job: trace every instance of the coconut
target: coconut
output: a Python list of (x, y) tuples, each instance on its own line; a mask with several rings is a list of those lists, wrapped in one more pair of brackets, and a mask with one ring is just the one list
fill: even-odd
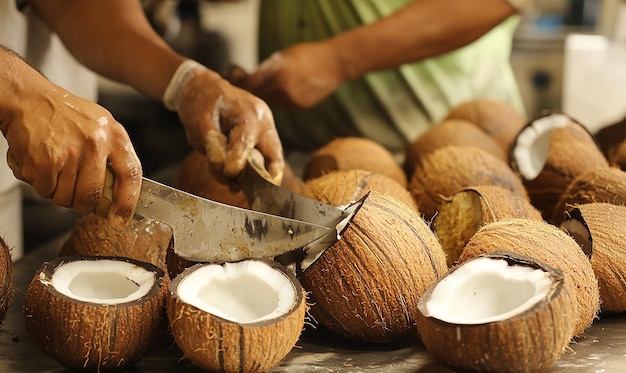
[(303, 263), (303, 269), (299, 274), (299, 279), (309, 295), (312, 305), (310, 311), (315, 323), (346, 339), (359, 342), (385, 343), (403, 340), (414, 337), (416, 332), (417, 302), (426, 289), (446, 272), (445, 256), (435, 235), (417, 212), (395, 198), (372, 191), (340, 234), (338, 241), (321, 252), (308, 254), (310, 258)]
[(495, 185), (484, 185), (465, 188), (453, 195), (451, 199), (443, 203), (433, 221), (433, 228), (447, 257), (447, 265), (451, 267), (459, 257), (468, 240), (473, 236), (480, 227), (492, 222), (509, 218), (525, 218), (539, 221), (543, 220), (540, 213), (527, 199), (514, 194), (508, 189)]
[(626, 204), (626, 173), (618, 168), (614, 167), (598, 168), (587, 172), (580, 175), (575, 178), (561, 195), (553, 210), (550, 222), (556, 225), (560, 224), (566, 214), (577, 204), (596, 202), (602, 202), (616, 204)]
[(1, 236), (0, 238), (0, 325), (2, 325), (7, 313), (9, 306), (13, 299), (14, 287), (13, 264), (10, 249)]
[(561, 271), (533, 258), (522, 256), (514, 253), (501, 252), (482, 255), (467, 261), (451, 270), (427, 290), (418, 304), (419, 313), (418, 326), (421, 338), (427, 350), (441, 363), (454, 371), (497, 372), (537, 372), (549, 367), (561, 356), (570, 342), (576, 321), (572, 284)]
[(343, 206), (359, 200), (369, 192), (373, 191), (392, 196), (405, 203), (417, 211), (417, 206), (415, 201), (407, 189), (394, 180), (382, 174), (364, 170), (346, 170), (344, 171), (332, 171), (319, 177), (307, 181), (303, 186), (300, 192), (304, 196), (321, 201), (323, 203), (335, 206)]
[(222, 264), (197, 264), (185, 270), (170, 283), (167, 301), (167, 312), (171, 330), (177, 344), (191, 362), (202, 369), (225, 372), (266, 372), (285, 357), (295, 345), (304, 326), (306, 307), (304, 292), (294, 275), (284, 267), (272, 261), (259, 259)]
[(567, 231), (579, 244), (590, 258), (591, 264), (598, 280), (602, 312), (611, 313), (617, 313), (626, 311), (626, 291), (624, 280), (626, 276), (626, 249), (623, 244), (626, 240), (626, 206), (603, 203), (589, 203), (579, 205), (569, 213), (567, 217), (561, 224), (561, 228)]
[(608, 162), (602, 153), (595, 140), (585, 127), (564, 114), (556, 113), (551, 113), (529, 122), (519, 133), (511, 147), (511, 167), (521, 175), (532, 203), (541, 211), (545, 218), (549, 219), (555, 205), (561, 195), (572, 181), (579, 175), (597, 168), (608, 167)]
[(42, 265), (28, 286), (25, 296), (25, 326), (35, 345), (51, 358), (72, 369), (95, 371), (108, 371), (129, 366), (137, 362), (154, 347), (160, 334), (160, 326), (165, 319), (164, 308), (167, 286), (167, 278), (162, 270), (151, 264), (127, 258), (71, 256), (57, 258)]
[(546, 222), (541, 222), (528, 219), (506, 219), (487, 224), (479, 229), (468, 242), (461, 254), (457, 263), (462, 263), (481, 254), (503, 250), (515, 252), (519, 254), (536, 258), (555, 268), (562, 270), (574, 286), (577, 321), (574, 331), (575, 336), (581, 335), (596, 317), (599, 309), (599, 294), (598, 283), (589, 260), (575, 240), (565, 232)]
[(497, 185), (503, 187), (524, 198), (528, 198), (524, 186), (519, 178), (504, 161), (483, 150), (474, 147), (464, 146), (449, 146), (436, 150), (425, 157), (415, 171), (409, 185), (409, 189), (416, 201), (420, 212), (424, 215), (425, 219), (430, 220), (436, 213), (442, 203), (463, 188), (481, 185)]
[(610, 164), (620, 168), (622, 170), (626, 170), (626, 140), (620, 143), (616, 148), (614, 152), (609, 155), (608, 160)]
[(469, 121), (461, 119), (446, 119), (430, 127), (407, 147), (404, 163), (404, 170), (410, 178), (415, 168), (422, 158), (434, 150), (442, 147), (454, 145), (461, 146), (473, 146), (484, 150), (502, 160), (508, 163), (508, 154), (497, 142), (479, 127), (473, 123)]
[(303, 180), (306, 181), (320, 176), (331, 171), (342, 170), (362, 169), (378, 173), (392, 178), (403, 186), (407, 186), (407, 178), (401, 166), (390, 151), (381, 145), (374, 141), (366, 138), (354, 137), (340, 137), (317, 149), (311, 156), (305, 165), (303, 173)]
[(128, 224), (122, 221), (102, 218), (94, 214), (88, 214), (81, 217), (69, 237), (62, 245), (57, 256), (81, 255), (86, 256), (117, 256), (126, 257), (153, 264), (166, 271), (167, 250), (173, 243), (173, 232), (170, 226), (148, 218), (132, 221)]
[(605, 156), (610, 160), (613, 156), (617, 149), (622, 143), (626, 141), (626, 116), (623, 119), (617, 122), (609, 124), (597, 130), (595, 134), (596, 139)]

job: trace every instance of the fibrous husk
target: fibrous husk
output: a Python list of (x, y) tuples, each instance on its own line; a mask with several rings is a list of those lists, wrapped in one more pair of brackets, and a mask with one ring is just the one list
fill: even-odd
[[(540, 372), (554, 363), (566, 349), (571, 339), (576, 320), (574, 306), (573, 285), (563, 272), (535, 259), (509, 252), (485, 254), (467, 261), (451, 270), (426, 291), (418, 305), (420, 311), (418, 321), (420, 336), (427, 350), (442, 364), (455, 371), (474, 372)], [(444, 299), (432, 297), (435, 293), (443, 291), (448, 285), (457, 292)], [(448, 308), (434, 307), (433, 298), (435, 303), (449, 304)]]
[(450, 110), (446, 118), (449, 119), (461, 119), (469, 121), (477, 125), (494, 139), (507, 153), (519, 131), (523, 128), (527, 121), (523, 115), (505, 101), (494, 99), (480, 98), (467, 101), (460, 104)]
[(614, 152), (609, 155), (608, 160), (610, 164), (620, 168), (622, 170), (626, 171), (626, 140), (620, 143), (616, 148)]
[(443, 251), (434, 234), (416, 211), (392, 197), (372, 192), (348, 224), (337, 242), (328, 248), (298, 276), (304, 288), (308, 292), (312, 305), (310, 311), (316, 323), (347, 339), (360, 342), (386, 343), (411, 338), (416, 332), (417, 302), (426, 289), (447, 270)]
[[(177, 344), (183, 352), (185, 357), (197, 366), (210, 371), (229, 372), (267, 372), (288, 354), (296, 344), (304, 327), (305, 315), (307, 307), (305, 293), (294, 275), (284, 267), (273, 261), (260, 259), (253, 259), (234, 263), (216, 264), (197, 264), (186, 269), (172, 281), (167, 299), (167, 313), (172, 334)], [(236, 268), (240, 268), (256, 262), (264, 263), (277, 273), (275, 276), (286, 277), (291, 284), (290, 289), (293, 293), (293, 301), (285, 311), (270, 318), (240, 322), (225, 317), (228, 308), (235, 306), (251, 309), (242, 311), (242, 315), (254, 314), (266, 299), (256, 299), (252, 302), (245, 298), (237, 299), (238, 295), (244, 297), (244, 292), (251, 292), (263, 297), (268, 291), (269, 276), (262, 276), (264, 280), (259, 279), (260, 274), (250, 272), (233, 282), (228, 276)], [(181, 282), (198, 270), (204, 270), (206, 266), (223, 267), (225, 275), (223, 280), (214, 280), (205, 284), (200, 283), (197, 297), (203, 297), (209, 303), (219, 300), (220, 305), (217, 311), (215, 306), (208, 309), (196, 306), (185, 300), (181, 293)], [(217, 288), (217, 295), (210, 293)]]
[[(25, 295), (24, 317), (26, 329), (37, 347), (48, 356), (66, 366), (77, 370), (92, 371), (111, 371), (132, 365), (142, 359), (156, 344), (161, 336), (165, 318), (165, 301), (168, 279), (162, 270), (151, 264), (121, 257), (90, 256), (67, 256), (57, 258), (42, 265), (36, 273), (29, 285)], [(60, 267), (71, 263), (96, 261), (102, 270), (97, 273), (103, 276), (110, 276), (101, 262), (124, 262), (143, 269), (154, 276), (152, 285), (144, 296), (129, 300), (117, 299), (116, 294), (104, 294), (104, 298), (95, 299), (91, 301), (70, 297), (57, 289), (53, 280)], [(98, 292), (98, 286), (106, 287), (105, 283), (89, 285), (76, 277), (68, 285), (68, 289), (82, 295), (93, 291)], [(125, 279), (127, 286), (140, 288), (132, 279), (132, 274)], [(114, 303), (100, 303), (105, 301), (118, 300)], [(118, 279), (122, 279), (125, 273), (120, 273)]]
[(487, 224), (479, 229), (466, 245), (458, 261), (462, 263), (481, 254), (504, 250), (536, 258), (555, 268), (561, 269), (574, 285), (577, 320), (574, 330), (574, 337), (582, 334), (586, 328), (590, 326), (597, 315), (599, 308), (599, 292), (598, 283), (589, 260), (575, 240), (566, 233), (549, 223), (526, 219), (507, 219)]
[(447, 266), (452, 266), (459, 257), (468, 240), (475, 234), (478, 229), (486, 224), (496, 221), (511, 218), (525, 218), (539, 221), (543, 221), (541, 214), (528, 200), (513, 193), (508, 189), (495, 185), (485, 185), (465, 188), (454, 194), (451, 199), (443, 203), (433, 221), (433, 228), (447, 257)]
[(323, 203), (335, 206), (343, 206), (359, 200), (369, 192), (373, 191), (392, 196), (405, 203), (417, 211), (417, 206), (415, 201), (407, 189), (394, 180), (384, 175), (370, 171), (362, 170), (345, 170), (341, 171), (333, 171), (306, 182), (299, 193), (310, 198), (315, 199)]
[(611, 313), (618, 313), (626, 311), (626, 248), (624, 244), (626, 240), (626, 206), (603, 203), (584, 203), (576, 206), (568, 215), (561, 225), (581, 246), (590, 257), (591, 264), (598, 279), (602, 312)]
[(81, 217), (69, 237), (62, 245), (57, 256), (83, 255), (88, 256), (117, 256), (130, 258), (153, 264), (167, 272), (166, 256), (168, 248), (173, 245), (173, 232), (170, 226), (148, 218), (132, 221), (128, 224), (120, 220), (102, 218), (94, 214), (88, 214)]
[(2, 325), (7, 313), (9, 307), (13, 299), (14, 288), (13, 264), (10, 249), (1, 236), (0, 238), (0, 325)]
[(520, 179), (505, 162), (480, 149), (467, 146), (449, 146), (436, 150), (425, 157), (415, 171), (409, 183), (409, 190), (417, 202), (418, 208), (426, 220), (432, 219), (443, 202), (462, 189), (468, 187), (482, 185), (497, 185), (503, 187), (524, 198), (528, 198), (526, 191)]
[(404, 169), (409, 178), (422, 158), (436, 149), (451, 145), (464, 146), (473, 146), (486, 151), (505, 162), (508, 162), (508, 154), (506, 150), (483, 130), (475, 124), (469, 121), (461, 119), (446, 119), (430, 127), (407, 147), (404, 163)]
[(520, 174), (528, 193), (531, 203), (541, 211), (545, 219), (549, 219), (559, 198), (573, 180), (580, 175), (597, 168), (605, 168), (610, 165), (598, 146), (594, 138), (584, 126), (566, 115), (558, 113), (551, 113), (529, 122), (520, 132), (511, 148), (511, 168)]
[(331, 171), (359, 169), (375, 172), (389, 177), (393, 179), (403, 186), (407, 186), (407, 178), (401, 166), (390, 151), (375, 141), (366, 138), (354, 137), (340, 137), (319, 148), (314, 152), (306, 163), (303, 174), (303, 179), (305, 182), (309, 180), (320, 176)]
[(604, 155), (610, 160), (612, 159), (618, 147), (620, 147), (626, 140), (626, 116), (623, 119), (614, 123), (611, 123), (597, 130), (594, 136), (596, 139)]
[(558, 201), (555, 205), (550, 222), (556, 225), (560, 224), (567, 213), (577, 204), (596, 202), (603, 202), (621, 205), (626, 203), (626, 173), (618, 168), (614, 167), (610, 167), (606, 168), (602, 167), (587, 172), (580, 175), (575, 178), (561, 195)]

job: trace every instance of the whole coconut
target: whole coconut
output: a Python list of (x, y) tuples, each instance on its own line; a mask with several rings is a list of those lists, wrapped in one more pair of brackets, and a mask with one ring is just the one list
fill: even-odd
[(622, 170), (626, 171), (626, 140), (620, 143), (616, 148), (614, 152), (611, 153), (608, 159), (610, 164), (620, 168)]
[(319, 254), (314, 261), (298, 275), (305, 290), (309, 293), (311, 305), (310, 312), (316, 322), (342, 337), (359, 342), (387, 343), (402, 340), (415, 336), (416, 331), (417, 303), (424, 291), (447, 270), (445, 256), (435, 235), (416, 211), (392, 197), (372, 192), (348, 224), (337, 242)]
[(375, 141), (366, 138), (354, 137), (340, 137), (328, 143), (315, 151), (305, 165), (303, 176), (303, 180), (306, 181), (320, 176), (331, 171), (340, 170), (363, 169), (385, 175), (393, 179), (403, 186), (407, 186), (407, 178), (401, 166), (390, 151)]
[(4, 320), (13, 298), (14, 288), (13, 263), (9, 247), (1, 236), (0, 239), (0, 326)]
[(591, 263), (576, 241), (569, 235), (553, 225), (543, 222), (526, 219), (506, 219), (488, 224), (479, 229), (469, 241), (462, 252), (458, 262), (462, 263), (481, 254), (504, 250), (513, 252), (538, 259), (555, 268), (562, 270), (565, 275), (574, 285), (577, 320), (574, 330), (574, 336), (582, 334), (586, 328), (590, 326), (598, 314), (600, 298), (598, 282), (592, 268)]

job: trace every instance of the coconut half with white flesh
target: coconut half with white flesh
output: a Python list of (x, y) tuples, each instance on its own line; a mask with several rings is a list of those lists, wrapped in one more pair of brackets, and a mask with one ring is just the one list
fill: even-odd
[(572, 291), (572, 285), (562, 272), (536, 259), (509, 252), (495, 252), (474, 258), (452, 269), (427, 290), (418, 304), (418, 330), (425, 347), (439, 362), (453, 370), (470, 371), (533, 372), (548, 368), (565, 351), (571, 339), (577, 318)]
[(185, 357), (193, 364), (203, 369), (226, 372), (266, 372), (285, 357), (296, 344), (303, 329), (307, 305), (304, 291), (294, 275), (283, 266), (271, 260), (252, 259), (238, 262), (219, 264), (200, 263), (187, 268), (170, 283), (167, 301), (167, 312), (172, 335)]
[(607, 313), (618, 313), (626, 311), (626, 291), (625, 287), (626, 269), (626, 248), (624, 244), (626, 240), (626, 206), (606, 203), (589, 203), (576, 206), (567, 216), (565, 220), (561, 223), (560, 227), (568, 232), (579, 244), (583, 250), (589, 257), (594, 271), (597, 277), (600, 291), (601, 311)]
[(608, 167), (608, 162), (592, 135), (585, 127), (568, 116), (560, 113), (551, 113), (531, 121), (519, 132), (510, 150), (511, 154), (510, 161), (511, 168), (520, 174), (532, 203), (541, 211), (545, 218), (549, 218), (556, 203), (561, 195), (575, 178), (584, 173), (600, 167)]
[(164, 308), (168, 279), (162, 270), (149, 263), (121, 257), (71, 256), (55, 259), (42, 265), (30, 283), (25, 296), (25, 326), (35, 345), (50, 357), (64, 365), (78, 370), (109, 371), (134, 364), (153, 348), (158, 340), (162, 323), (165, 319)]

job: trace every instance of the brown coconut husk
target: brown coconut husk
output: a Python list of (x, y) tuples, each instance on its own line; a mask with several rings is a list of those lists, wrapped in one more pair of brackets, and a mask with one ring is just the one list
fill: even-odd
[(617, 122), (609, 124), (597, 130), (594, 135), (602, 151), (607, 158), (610, 159), (617, 149), (626, 139), (626, 116), (623, 119)]
[(436, 124), (428, 129), (409, 145), (407, 149), (404, 164), (404, 169), (409, 178), (412, 174), (415, 168), (422, 158), (436, 149), (451, 145), (466, 146), (473, 146), (484, 150), (502, 160), (508, 163), (508, 152), (498, 143), (478, 126), (470, 121), (459, 119), (446, 119)]
[(433, 221), (433, 228), (447, 257), (448, 266), (454, 265), (468, 241), (480, 227), (495, 221), (511, 218), (522, 218), (543, 221), (541, 214), (527, 199), (513, 193), (508, 189), (495, 185), (485, 185), (465, 188), (453, 195), (451, 199), (443, 203)]
[(429, 286), (446, 272), (445, 256), (435, 235), (416, 211), (392, 197), (372, 192), (347, 226), (338, 241), (327, 249), (299, 274), (299, 278), (312, 304), (310, 312), (317, 323), (344, 338), (359, 342), (386, 343), (413, 338), (416, 334), (417, 301)]
[(620, 313), (626, 311), (626, 289), (623, 284), (626, 277), (626, 248), (624, 244), (626, 240), (626, 206), (603, 203), (587, 203), (578, 205), (570, 213), (561, 225), (580, 244), (590, 257), (591, 264), (598, 279), (600, 293), (601, 309), (602, 313)]
[(575, 240), (566, 233), (549, 223), (526, 219), (506, 219), (487, 224), (479, 229), (476, 233), (468, 242), (457, 262), (462, 263), (481, 254), (505, 250), (536, 258), (555, 268), (561, 269), (574, 285), (577, 315), (577, 320), (573, 336), (581, 335), (592, 323), (598, 314), (600, 299), (598, 283), (590, 261)]
[(410, 181), (409, 190), (417, 202), (418, 208), (426, 220), (432, 219), (443, 202), (447, 200), (463, 188), (481, 185), (497, 185), (503, 187), (524, 198), (528, 198), (526, 191), (520, 179), (509, 167), (505, 162), (478, 148), (466, 146), (448, 146), (434, 151), (425, 157), (415, 171)]
[(359, 200), (369, 192), (373, 191), (392, 196), (405, 203), (413, 209), (417, 211), (417, 205), (407, 188), (402, 186), (396, 181), (384, 175), (365, 170), (347, 170), (343, 171), (333, 171), (319, 177), (307, 181), (301, 189), (300, 193), (305, 196), (333, 206), (343, 206)]
[(622, 170), (626, 171), (626, 141), (622, 141), (615, 149), (615, 150), (608, 155), (608, 159), (610, 164), (621, 169)]
[(13, 263), (10, 249), (2, 237), (0, 237), (0, 326), (1, 326), (5, 318), (11, 303), (12, 303), (14, 291), (14, 286)]
[(562, 222), (567, 213), (572, 210), (575, 205), (579, 204), (595, 202), (603, 202), (615, 204), (626, 204), (626, 172), (615, 167), (610, 167), (606, 168), (602, 167), (587, 172), (580, 175), (574, 179), (560, 197), (553, 210), (550, 221), (553, 224), (558, 225)]
[(469, 121), (479, 126), (482, 130), (488, 134), (507, 152), (519, 131), (523, 128), (527, 121), (525, 117), (508, 103), (504, 101), (496, 99), (479, 98), (462, 103), (451, 109), (447, 115), (447, 119), (460, 119)]
[(407, 178), (401, 166), (390, 151), (381, 145), (374, 141), (366, 138), (354, 137), (340, 137), (330, 142), (316, 150), (311, 156), (305, 165), (303, 173), (303, 179), (305, 182), (335, 170), (345, 170), (360, 169), (375, 172), (390, 177), (396, 181), (401, 185), (406, 187), (407, 183)]

